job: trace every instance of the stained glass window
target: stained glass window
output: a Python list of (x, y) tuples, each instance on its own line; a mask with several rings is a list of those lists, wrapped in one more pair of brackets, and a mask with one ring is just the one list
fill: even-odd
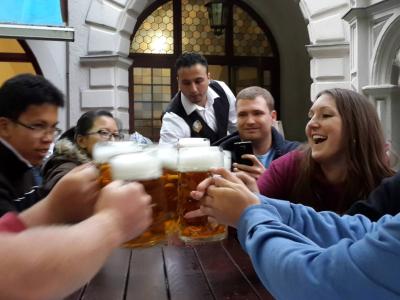
[(269, 42), (265, 34), (253, 18), (246, 12), (238, 6), (233, 6), (233, 35), (234, 55), (241, 56), (271, 56), (273, 55), (271, 47)]
[(136, 53), (168, 54), (172, 54), (174, 50), (173, 45), (174, 44), (173, 37), (173, 17), (172, 2), (169, 2), (157, 8), (151, 15), (150, 14), (140, 26), (131, 44), (131, 52)]
[(225, 55), (225, 34), (218, 36), (214, 34), (209, 25), (207, 10), (205, 5), (208, 0), (182, 0), (182, 48), (183, 52), (199, 52), (205, 55)]
[(131, 130), (136, 130), (155, 141), (159, 140), (160, 119), (173, 94), (177, 92), (177, 85), (171, 76), (176, 76), (173, 69), (176, 58), (184, 52), (197, 52), (205, 55), (210, 64), (209, 69), (212, 79), (221, 80), (227, 83), (234, 93), (250, 85), (258, 85), (268, 88), (274, 94), (278, 90), (275, 72), (279, 69), (279, 62), (274, 55), (273, 41), (261, 19), (255, 12), (242, 1), (228, 1), (229, 7), (228, 11), (229, 23), (232, 27), (225, 30), (218, 37), (210, 27), (208, 14), (205, 4), (211, 0), (171, 0), (162, 2), (161, 6), (157, 0), (151, 4), (143, 17), (138, 19), (145, 20), (137, 27), (132, 39), (130, 55), (133, 59), (131, 104), (134, 128)]
[(134, 114), (135, 130), (147, 137), (153, 138), (154, 140), (158, 140), (161, 126), (161, 115), (168, 105), (171, 98), (171, 91), (170, 84), (171, 78), (170, 69), (162, 68), (138, 68), (133, 68), (133, 77), (134, 83), (133, 87), (134, 103)]

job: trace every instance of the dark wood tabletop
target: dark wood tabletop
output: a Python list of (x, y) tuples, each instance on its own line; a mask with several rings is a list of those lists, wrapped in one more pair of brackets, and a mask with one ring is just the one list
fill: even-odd
[(249, 257), (241, 248), (239, 242), (233, 237), (221, 242), (213, 242), (200, 245), (183, 247), (161, 246), (139, 249), (133, 249), (121, 248), (114, 251), (98, 274), (84, 287), (69, 296), (66, 300), (121, 300), (130, 299), (159, 300), (168, 299), (175, 300), (182, 299), (197, 300), (220, 299), (273, 299), (260, 282), (253, 268)]

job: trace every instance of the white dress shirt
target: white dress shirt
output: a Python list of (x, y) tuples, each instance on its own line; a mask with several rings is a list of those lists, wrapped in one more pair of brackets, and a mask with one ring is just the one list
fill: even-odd
[[(186, 138), (191, 137), (190, 128), (183, 118), (172, 112), (166, 112), (162, 120), (162, 124), (159, 144), (176, 143), (179, 138)], [(181, 100), (185, 111), (188, 115), (196, 110), (201, 116), (207, 124), (213, 131), (217, 132), (217, 124), (213, 105), (216, 98), (220, 97), (210, 86), (207, 91), (207, 101), (205, 107), (200, 106), (192, 103), (181, 93)], [(228, 130), (229, 134), (237, 130), (236, 127), (237, 121), (235, 105), (236, 98), (227, 85), (221, 81), (217, 81), (226, 93), (229, 103)]]

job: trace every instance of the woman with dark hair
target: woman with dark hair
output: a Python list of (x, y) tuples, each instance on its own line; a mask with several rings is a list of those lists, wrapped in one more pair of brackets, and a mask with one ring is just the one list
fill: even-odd
[(345, 212), (355, 200), (367, 198), (368, 194), (385, 178), (395, 174), (389, 167), (389, 160), (385, 151), (385, 143), (380, 122), (374, 106), (363, 95), (350, 90), (335, 88), (320, 92), (309, 112), (309, 121), (306, 126), (306, 134), (309, 142), (301, 148), (285, 155), (274, 161), (257, 182), (260, 193), (271, 198), (286, 199), (292, 202), (305, 204), (319, 210), (329, 210), (341, 213)]
[(78, 165), (92, 161), (92, 151), (95, 144), (100, 141), (119, 140), (124, 138), (119, 132), (117, 121), (110, 112), (103, 110), (97, 110), (84, 113), (79, 119), (76, 126), (69, 129), (61, 135), (54, 148), (54, 152), (45, 163), (42, 168), (43, 182), (43, 194), (47, 195), (53, 187), (65, 174)]

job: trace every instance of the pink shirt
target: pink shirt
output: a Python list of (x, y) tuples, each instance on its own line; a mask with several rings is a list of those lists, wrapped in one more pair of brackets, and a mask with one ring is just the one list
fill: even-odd
[(347, 199), (344, 190), (344, 186), (333, 185), (328, 182), (322, 173), (314, 174), (312, 182), (311, 195), (294, 195), (294, 189), (299, 173), (299, 169), (303, 154), (299, 151), (295, 150), (284, 155), (273, 161), (268, 169), (258, 179), (257, 184), (261, 194), (271, 198), (287, 200), (296, 203), (300, 203), (312, 207), (318, 211), (327, 210), (342, 213), (349, 208), (350, 204), (358, 199)]
[(301, 153), (298, 151), (292, 151), (272, 161), (269, 167), (258, 179), (257, 184), (261, 194), (273, 198), (289, 200), (294, 185), (298, 176), (298, 172), (299, 164), (301, 157)]

